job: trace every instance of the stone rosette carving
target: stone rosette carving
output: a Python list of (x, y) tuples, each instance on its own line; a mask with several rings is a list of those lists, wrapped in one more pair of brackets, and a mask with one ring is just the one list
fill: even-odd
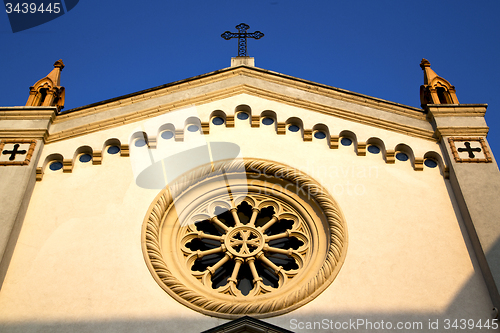
[[(285, 313), (304, 305), (325, 290), (337, 275), (344, 261), (347, 245), (347, 232), (344, 218), (337, 204), (322, 186), (302, 172), (287, 166), (264, 160), (245, 159), (219, 162), (191, 170), (161, 191), (152, 204), (143, 223), (142, 244), (145, 260), (155, 280), (168, 294), (181, 303), (204, 314), (225, 318), (234, 318), (246, 315), (257, 317), (268, 317)], [(225, 277), (219, 278), (225, 270)]]

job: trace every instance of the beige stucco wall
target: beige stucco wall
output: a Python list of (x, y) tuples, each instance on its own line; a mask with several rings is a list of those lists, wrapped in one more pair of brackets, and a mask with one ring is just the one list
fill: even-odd
[[(211, 125), (207, 140), (234, 142), (241, 147), (243, 157), (272, 160), (301, 170), (319, 182), (329, 190), (344, 214), (349, 234), (346, 260), (337, 277), (326, 291), (306, 305), (288, 314), (264, 320), (294, 331), (308, 332), (291, 326), (291, 321), (308, 322), (324, 320), (343, 321), (364, 319), (373, 321), (422, 322), (425, 332), (429, 320), (462, 319), (490, 319), (491, 303), (448, 183), (438, 168), (415, 171), (410, 161), (387, 164), (380, 153), (357, 156), (353, 146), (330, 150), (325, 139), (303, 142), (300, 132), (277, 135), (274, 125), (251, 128), (249, 121), (235, 120), (235, 128)], [(176, 302), (157, 285), (146, 266), (141, 249), (141, 227), (149, 206), (160, 190), (144, 190), (135, 184), (131, 163), (138, 149), (131, 144), (131, 158), (103, 153), (102, 166), (75, 161), (72, 173), (46, 170), (42, 181), (37, 183), (0, 296), (0, 331), (35, 331), (43, 327), (63, 331), (120, 331), (124, 329), (170, 332), (178, 331), (197, 332), (222, 324), (225, 320), (204, 316)], [(375, 136), (383, 141), (388, 150), (401, 143), (408, 145), (419, 158), (429, 151), (440, 151), (437, 143), (243, 94), (194, 107), (201, 120), (207, 122), (212, 111), (221, 110), (230, 116), (241, 103), (250, 106), (255, 116), (268, 109), (276, 112), (279, 123), (297, 116), (308, 130), (318, 123), (327, 125), (331, 135), (337, 135), (345, 130), (352, 131), (361, 142)], [(134, 123), (46, 145), (39, 165), (49, 154), (58, 153), (72, 159), (77, 148), (85, 144), (99, 151), (107, 139), (118, 138), (124, 145), (136, 128), (152, 126), (154, 119), (144, 123)], [(157, 138), (158, 150), (180, 149), (194, 139), (186, 134), (184, 143)], [(149, 138), (158, 135), (152, 129)]]

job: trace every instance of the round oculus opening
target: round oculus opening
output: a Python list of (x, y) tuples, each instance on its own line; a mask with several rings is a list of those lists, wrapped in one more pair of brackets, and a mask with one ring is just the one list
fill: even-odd
[(314, 133), (314, 137), (317, 139), (325, 139), (326, 137), (326, 133), (322, 131), (318, 131)]
[(409, 158), (407, 154), (405, 153), (400, 152), (396, 154), (396, 159), (398, 159), (400, 161), (407, 161)]
[(295, 125), (290, 125), (288, 128), (289, 131), (294, 132), (298, 132), (300, 130), (299, 126)]
[(187, 128), (189, 132), (197, 132), (199, 129), (200, 128), (196, 125), (189, 125), (188, 128)]
[(377, 154), (380, 153), (380, 149), (379, 147), (374, 145), (370, 145), (368, 148), (368, 151), (373, 154)]
[(262, 119), (262, 123), (265, 125), (272, 125), (274, 123), (274, 119), (273, 119), (269, 117), (266, 117)]
[(49, 166), (49, 169), (53, 171), (56, 171), (62, 169), (63, 165), (61, 162), (57, 161), (56, 162), (52, 162)]
[(107, 150), (108, 153), (111, 154), (116, 154), (120, 152), (120, 147), (116, 146), (109, 146)]
[(89, 154), (82, 154), (81, 156), (80, 154), (79, 160), (80, 162), (85, 163), (86, 163), (92, 160), (92, 156)]
[(174, 133), (172, 131), (168, 130), (166, 131), (165, 131), (161, 133), (161, 137), (166, 140), (170, 139), (174, 137)]
[(426, 159), (424, 162), (425, 165), (430, 168), (436, 168), (438, 164), (435, 160), (431, 159)]
[(224, 119), (221, 117), (214, 117), (212, 120), (212, 122), (213, 124), (218, 126), (224, 124)]
[(249, 118), (249, 114), (245, 112), (241, 112), (237, 113), (237, 118), (240, 120), (245, 120)]
[(136, 147), (142, 147), (146, 146), (147, 143), (146, 142), (144, 139), (137, 139), (134, 144), (135, 144)]
[(341, 144), (344, 146), (350, 146), (352, 144), (352, 140), (348, 138), (342, 138), (341, 140)]

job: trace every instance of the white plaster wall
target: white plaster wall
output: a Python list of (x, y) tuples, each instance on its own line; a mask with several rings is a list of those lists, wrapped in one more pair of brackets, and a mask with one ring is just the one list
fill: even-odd
[[(491, 306), (489, 298), (449, 187), (438, 168), (415, 172), (409, 161), (386, 164), (381, 155), (356, 156), (354, 146), (329, 149), (325, 139), (303, 142), (299, 132), (276, 135), (274, 125), (251, 129), (249, 121), (235, 120), (235, 128), (211, 125), (208, 141), (232, 141), (241, 147), (243, 156), (271, 160), (297, 168), (323, 184), (337, 201), (345, 217), (349, 235), (346, 260), (336, 279), (319, 297), (289, 314), (265, 320), (296, 332), (308, 332), (290, 326), (290, 321), (307, 322), (324, 320), (347, 321), (362, 318), (374, 321), (419, 321), (428, 329), (428, 320), (463, 319), (489, 319)], [(227, 321), (202, 315), (177, 303), (157, 285), (146, 267), (141, 248), (141, 227), (149, 206), (159, 191), (142, 189), (135, 184), (130, 162), (138, 148), (131, 145), (131, 158), (103, 153), (102, 165), (76, 162), (72, 173), (46, 170), (42, 181), (37, 183), (0, 296), (0, 331), (37, 331), (40, 327), (63, 331), (121, 331), (125, 328), (167, 332), (199, 332)], [(282, 122), (292, 116), (302, 118), (306, 130), (318, 123), (325, 123), (333, 135), (349, 129), (362, 141), (374, 136), (382, 139), (389, 150), (404, 142), (421, 158), (426, 151), (440, 151), (436, 143), (245, 95), (197, 106), (201, 121), (207, 121), (212, 110), (222, 110), (231, 116), (236, 106), (247, 103), (255, 116), (265, 110), (274, 110)], [(105, 139), (118, 138), (125, 144), (137, 124), (132, 124), (46, 145), (42, 154), (60, 153), (70, 159), (78, 147), (85, 145), (101, 150)], [(186, 142), (158, 139), (158, 148), (166, 151), (178, 149), (190, 141), (187, 135)]]

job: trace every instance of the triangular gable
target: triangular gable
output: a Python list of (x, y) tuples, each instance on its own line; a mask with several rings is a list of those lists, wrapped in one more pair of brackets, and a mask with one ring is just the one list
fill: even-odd
[(83, 135), (153, 117), (188, 106), (198, 105), (240, 94), (248, 94), (344, 119), (434, 141), (434, 131), (427, 120), (423, 110), (375, 98), (265, 70), (246, 66), (225, 69), (165, 85), (74, 109), (58, 114), (49, 131), (46, 143), (63, 140), (67, 138)]

